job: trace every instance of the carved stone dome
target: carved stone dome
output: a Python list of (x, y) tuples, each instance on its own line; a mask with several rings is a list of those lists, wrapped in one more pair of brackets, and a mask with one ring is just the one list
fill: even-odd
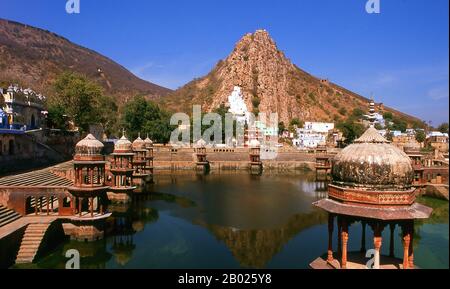
[(379, 134), (377, 130), (371, 127), (358, 139), (355, 142), (344, 149), (333, 159), (333, 169), (332, 174), (334, 184), (352, 187), (383, 190), (391, 190), (406, 189), (410, 188), (414, 177), (414, 172), (409, 157), (401, 150), (393, 145)]
[(204, 139), (200, 139), (196, 142), (195, 147), (198, 148), (202, 148), (206, 147), (207, 144), (205, 140)]
[(146, 144), (145, 144), (144, 140), (142, 140), (139, 136), (132, 144), (132, 148), (135, 150), (145, 150), (146, 148)]
[(249, 144), (250, 147), (253, 148), (259, 148), (260, 146), (260, 142), (256, 139), (252, 139)]
[(124, 152), (132, 152), (132, 144), (125, 136), (121, 136), (123, 137), (117, 141), (114, 148), (115, 152), (119, 151)]
[(104, 147), (103, 143), (98, 140), (91, 134), (88, 135), (88, 136), (76, 144), (75, 151), (76, 155), (100, 155)]
[(153, 146), (153, 142), (148, 136), (144, 141), (147, 148), (151, 148)]

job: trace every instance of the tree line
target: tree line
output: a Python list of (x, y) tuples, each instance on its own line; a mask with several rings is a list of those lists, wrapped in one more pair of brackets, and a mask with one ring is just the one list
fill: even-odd
[[(162, 108), (153, 101), (147, 100), (144, 96), (138, 95), (121, 107), (117, 103), (114, 97), (106, 94), (102, 86), (83, 75), (72, 72), (65, 72), (58, 76), (52, 87), (53, 92), (47, 99), (47, 104), (48, 113), (47, 126), (56, 129), (67, 129), (70, 121), (76, 126), (82, 134), (88, 132), (90, 124), (100, 124), (108, 136), (119, 137), (124, 128), (129, 139), (135, 139), (140, 133), (142, 137), (148, 136), (154, 141), (160, 143), (169, 143), (171, 132), (176, 128), (170, 125), (171, 113)], [(346, 119), (337, 121), (336, 126), (343, 134), (346, 144), (350, 144), (366, 130), (359, 120), (364, 119), (364, 111), (357, 108), (348, 114)], [(404, 119), (395, 116), (390, 112), (385, 112), (383, 116), (386, 122), (385, 130), (392, 131), (397, 130), (403, 132), (408, 128), (408, 124)], [(423, 122), (418, 122), (409, 125), (416, 130), (416, 140), (422, 143), (426, 138), (424, 130), (428, 126)], [(281, 134), (284, 130), (295, 131), (294, 127), (302, 127), (304, 122), (296, 117), (287, 125), (281, 122), (278, 127)], [(428, 128), (428, 130), (438, 130), (444, 133), (448, 133), (449, 129), (448, 123), (444, 123), (436, 128)], [(220, 115), (223, 120), (227, 111), (226, 107), (222, 106), (213, 111)], [(392, 140), (392, 135), (387, 134), (387, 138)], [(208, 127), (202, 126), (202, 132)], [(381, 129), (377, 123), (377, 129)]]
[(48, 111), (47, 126), (54, 129), (68, 129), (70, 121), (74, 124), (82, 134), (89, 132), (90, 125), (95, 124), (101, 125), (108, 136), (113, 137), (120, 137), (124, 128), (127, 136), (131, 140), (136, 138), (140, 134), (144, 139), (147, 135), (155, 142), (162, 143), (166, 143), (170, 140), (170, 135), (173, 129), (170, 125), (170, 113), (162, 108), (154, 102), (148, 100), (143, 96), (137, 95), (130, 101), (126, 103), (123, 107), (119, 107), (114, 97), (106, 94), (104, 89), (100, 85), (83, 75), (72, 72), (65, 72), (58, 76), (52, 87), (53, 92), (47, 100), (46, 104)]

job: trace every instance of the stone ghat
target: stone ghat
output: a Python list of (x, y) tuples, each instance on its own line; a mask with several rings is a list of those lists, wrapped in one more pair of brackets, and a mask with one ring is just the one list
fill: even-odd
[[(207, 159), (210, 163), (211, 170), (246, 170), (249, 166), (249, 153), (248, 149), (207, 149)], [(195, 168), (195, 154), (193, 149), (181, 149), (177, 150), (161, 149), (157, 149), (155, 152), (154, 166), (156, 170), (190, 170)], [(282, 151), (277, 153), (277, 157), (272, 160), (263, 160), (264, 169), (285, 170), (314, 169), (316, 155), (300, 152), (288, 152)]]
[[(196, 166), (195, 161), (195, 154), (193, 149), (181, 149), (174, 151), (168, 148), (155, 148), (154, 157), (154, 166), (155, 170), (194, 170)], [(207, 159), (210, 163), (210, 170), (247, 170), (249, 167), (249, 154), (248, 149), (219, 149), (207, 149)], [(274, 160), (263, 160), (263, 165), (265, 170), (276, 170), (280, 171), (299, 170), (314, 170), (315, 166), (315, 159), (316, 155), (312, 153), (308, 153), (291, 151), (281, 151)], [(51, 168), (51, 172), (57, 176), (69, 179), (73, 179), (73, 165), (71, 161)]]

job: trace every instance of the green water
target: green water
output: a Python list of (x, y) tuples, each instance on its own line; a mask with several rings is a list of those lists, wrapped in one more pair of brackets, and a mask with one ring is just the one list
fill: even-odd
[[(113, 217), (108, 220), (105, 239), (94, 243), (65, 242), (32, 267), (38, 268), (64, 268), (67, 260), (64, 255), (68, 249), (77, 249), (81, 254), (81, 268), (308, 268), (308, 264), (327, 250), (327, 214), (312, 207), (311, 203), (325, 196), (324, 184), (314, 182), (313, 175), (300, 173), (295, 174), (252, 176), (245, 174), (228, 174), (201, 176), (193, 174), (162, 175), (157, 176), (152, 196), (144, 197), (127, 206), (112, 206)], [(416, 223), (415, 250), (415, 263), (422, 268), (449, 268), (449, 245), (448, 202), (422, 198), (420, 202), (433, 207), (435, 211), (431, 220)], [(349, 251), (360, 249), (361, 226), (355, 224), (350, 227)], [(396, 257), (402, 258), (400, 231), (396, 229)], [(388, 253), (389, 230), (385, 229), (382, 236), (386, 242), (382, 248), (384, 254)], [(371, 248), (371, 233), (368, 229), (367, 238), (367, 248)]]

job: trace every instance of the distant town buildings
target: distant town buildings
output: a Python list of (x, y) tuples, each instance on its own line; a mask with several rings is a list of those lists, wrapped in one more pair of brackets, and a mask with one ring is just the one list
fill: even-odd
[(0, 88), (0, 129), (22, 130), (24, 131), (37, 129), (41, 127), (47, 113), (44, 107), (45, 96), (37, 93), (30, 89), (23, 89), (15, 85), (11, 85), (6, 89)]
[(440, 152), (448, 152), (449, 150), (449, 136), (447, 133), (435, 132), (430, 132), (427, 136), (425, 143), (426, 146), (429, 146), (439, 151)]
[(312, 122), (306, 122), (303, 128), (297, 128), (296, 132), (298, 136), (292, 140), (294, 146), (300, 149), (312, 149), (316, 148), (320, 145), (326, 145), (328, 137), (330, 132), (334, 130), (335, 126), (334, 123)]

